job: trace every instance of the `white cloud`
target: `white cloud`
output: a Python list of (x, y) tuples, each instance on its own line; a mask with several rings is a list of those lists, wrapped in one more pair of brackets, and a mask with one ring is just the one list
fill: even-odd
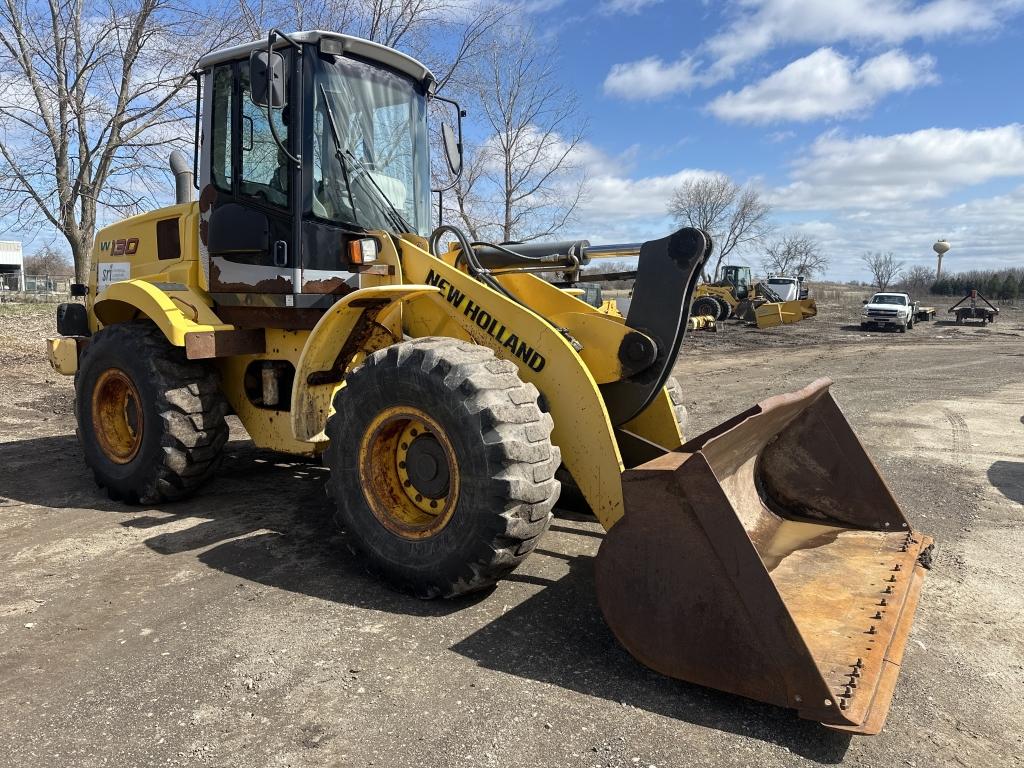
[(929, 55), (913, 58), (897, 49), (869, 59), (859, 66), (856, 61), (826, 47), (794, 61), (760, 81), (721, 95), (709, 104), (710, 112), (725, 120), (759, 123), (791, 121), (804, 122), (815, 119), (853, 114), (870, 107), (886, 95), (937, 82), (933, 60)]
[(636, 14), (648, 7), (662, 2), (662, 0), (603, 0), (598, 7), (598, 11), (605, 15), (612, 15), (620, 13), (631, 15)]
[(654, 99), (689, 90), (701, 82), (696, 70), (696, 62), (690, 58), (683, 58), (674, 62), (667, 62), (657, 57), (648, 57), (637, 61), (613, 65), (604, 82), (605, 93), (632, 100)]
[(788, 210), (880, 209), (943, 197), (957, 188), (980, 184), (998, 178), (1024, 176), (1024, 126), (1018, 123), (1004, 126), (977, 130), (931, 128), (903, 134), (846, 138), (836, 132), (824, 133), (811, 146), (809, 152), (795, 163), (789, 184), (775, 191), (772, 202)]
[[(905, 0), (734, 0), (725, 6), (735, 10), (732, 21), (696, 50), (685, 52), (674, 62), (655, 57), (614, 64), (605, 81), (605, 92), (630, 99), (651, 99), (689, 90), (697, 85), (705, 86), (733, 77), (737, 68), (775, 48), (787, 45), (807, 45), (822, 46), (845, 42), (869, 46), (898, 45), (912, 39), (931, 40), (999, 30), (1008, 18), (1024, 9), (1024, 0), (929, 0), (925, 2)], [(700, 59), (710, 63), (699, 67)]]
[(995, 29), (1006, 15), (1022, 9), (1020, 0), (930, 0), (924, 3), (905, 0), (737, 0), (740, 12), (732, 24), (709, 40), (706, 48), (714, 60), (713, 70), (720, 77), (730, 76), (737, 65), (753, 59), (773, 48), (789, 44), (825, 44), (848, 41), (872, 44), (898, 44), (911, 39), (933, 39)]

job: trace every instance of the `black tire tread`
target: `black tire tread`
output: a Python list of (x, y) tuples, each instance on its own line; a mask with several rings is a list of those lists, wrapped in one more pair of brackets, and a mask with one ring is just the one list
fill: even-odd
[[(100, 345), (114, 345), (124, 356), (144, 361), (156, 387), (157, 401), (156, 408), (162, 421), (160, 428), (161, 460), (146, 468), (127, 492), (116, 490), (105, 483), (100, 473), (93, 467), (97, 483), (106, 489), (111, 499), (136, 504), (150, 504), (181, 499), (191, 494), (218, 470), (229, 431), (225, 419), (229, 409), (214, 370), (201, 362), (188, 360), (183, 349), (169, 344), (161, 331), (150, 322), (132, 322), (108, 326), (97, 333), (83, 351), (79, 370), (87, 365), (91, 354), (95, 354)], [(76, 386), (75, 412), (81, 436), (82, 415)]]

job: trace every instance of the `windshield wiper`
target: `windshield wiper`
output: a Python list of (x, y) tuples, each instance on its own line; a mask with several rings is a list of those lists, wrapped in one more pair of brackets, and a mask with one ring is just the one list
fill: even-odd
[(350, 149), (346, 149), (345, 153), (356, 165), (362, 173), (357, 178), (367, 178), (379, 197), (378, 203), (382, 211), (396, 229), (396, 234), (404, 232), (412, 232), (413, 228), (408, 223), (394, 205), (373, 177), (369, 169), (354, 155)]
[(375, 201), (382, 212), (398, 233), (415, 231), (405, 220), (372, 176), (369, 170), (348, 148), (341, 150), (342, 143), (337, 123), (324, 85), (320, 83), (320, 88), (324, 98), (325, 109), (335, 147), (335, 155), (341, 167), (349, 199), (353, 212), (353, 217), (356, 217), (355, 205), (350, 177), (351, 173), (351, 168), (346, 156), (358, 167), (362, 175), (369, 179), (375, 194), (371, 194), (370, 198), (379, 197)]
[(324, 98), (324, 106), (335, 147), (335, 155), (341, 167), (343, 179), (345, 183), (346, 191), (354, 220), (353, 224), (359, 225), (350, 178), (349, 168), (341, 150), (341, 142), (339, 130), (324, 86), (321, 83), (320, 87)]

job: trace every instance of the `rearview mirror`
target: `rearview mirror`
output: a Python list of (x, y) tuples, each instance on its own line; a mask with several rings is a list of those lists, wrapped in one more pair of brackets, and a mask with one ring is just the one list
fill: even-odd
[(453, 128), (447, 123), (443, 123), (441, 127), (445, 154), (448, 166), (453, 176), (459, 176), (462, 169), (462, 146), (456, 136)]
[(286, 88), (285, 65), (284, 57), (279, 53), (273, 52), (268, 55), (268, 51), (260, 50), (251, 52), (249, 63), (251, 95), (252, 102), (257, 106), (266, 107), (269, 99), (270, 107), (279, 108), (286, 106)]
[(867, 305), (869, 302), (868, 298), (861, 301), (863, 305)]

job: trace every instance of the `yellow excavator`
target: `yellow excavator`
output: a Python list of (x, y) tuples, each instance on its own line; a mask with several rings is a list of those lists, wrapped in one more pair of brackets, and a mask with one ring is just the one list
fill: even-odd
[(817, 307), (814, 299), (797, 295), (791, 298), (780, 297), (768, 283), (752, 281), (750, 268), (746, 266), (728, 265), (723, 267), (721, 279), (713, 283), (700, 283), (695, 289), (691, 312), (693, 316), (711, 315), (722, 321), (734, 317), (761, 328), (795, 323), (817, 315)]
[[(491, 586), (525, 560), (544, 534), (561, 489), (555, 472), (568, 479), (607, 532), (596, 559), (597, 596), (612, 633), (643, 663), (661, 673), (786, 707), (837, 730), (877, 734), (888, 711), (932, 543), (908, 521), (832, 398), (827, 380), (770, 399), (698, 436), (682, 435), (684, 387), (670, 377), (684, 340), (691, 297), (713, 243), (706, 233), (689, 228), (633, 248), (590, 246), (586, 241), (512, 246), (475, 243), (451, 225), (432, 229), (427, 113), (431, 100), (444, 104), (429, 69), (401, 52), (339, 33), (274, 31), (264, 40), (207, 54), (197, 64), (201, 90), (194, 161), (172, 154), (178, 203), (101, 229), (87, 282), (73, 291), (85, 301), (61, 305), (47, 353), (56, 371), (75, 377), (77, 433), (88, 466), (110, 498), (132, 504), (164, 504), (188, 496), (215, 475), (234, 413), (258, 447), (324, 460), (338, 523), (367, 568), (398, 588), (424, 598), (453, 597)], [(627, 251), (639, 258), (633, 298), (625, 317), (605, 313), (537, 276), (553, 267), (572, 271), (597, 256)], [(461, 170), (461, 131), (442, 126), (444, 154), (454, 174)], [(198, 169), (198, 201), (192, 201), (193, 169)]]

